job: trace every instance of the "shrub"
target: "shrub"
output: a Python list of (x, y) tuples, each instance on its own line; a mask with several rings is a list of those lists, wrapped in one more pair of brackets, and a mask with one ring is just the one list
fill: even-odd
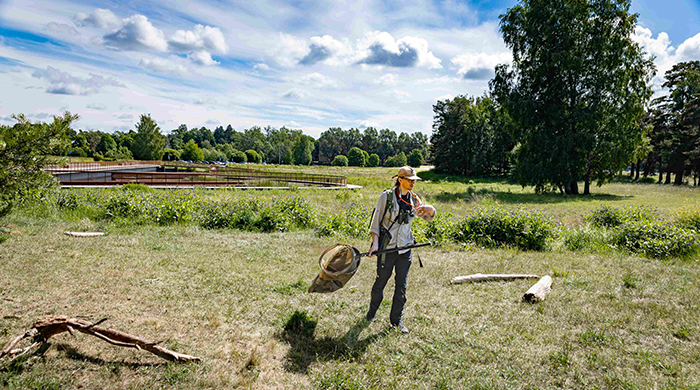
[(332, 162), (332, 166), (348, 166), (348, 159), (346, 156), (342, 155), (336, 155)]
[(292, 227), (303, 228), (309, 228), (315, 224), (315, 220), (316, 212), (312, 202), (300, 196), (287, 196), (273, 199), (272, 207), (274, 211), (284, 216), (288, 220)]
[(163, 161), (176, 161), (180, 159), (180, 152), (176, 150), (168, 148), (165, 148), (163, 154), (160, 159)]
[(250, 149), (245, 152), (247, 159), (248, 162), (255, 163), (261, 163), (262, 161), (262, 156), (256, 151), (252, 149)]
[(603, 206), (593, 211), (593, 212), (585, 218), (594, 226), (611, 228), (620, 226), (625, 223), (636, 221), (653, 221), (658, 219), (656, 211), (652, 208), (645, 206), (629, 206), (618, 208), (606, 206)]
[(254, 226), (256, 215), (260, 208), (260, 203), (256, 200), (242, 200), (233, 202), (211, 202), (204, 205), (200, 211), (199, 222), (200, 226), (208, 229), (227, 228), (232, 228), (244, 230), (251, 230)]
[(648, 257), (655, 258), (680, 257), (685, 257), (696, 251), (698, 247), (697, 241), (698, 237), (693, 234), (693, 231), (670, 224), (657, 221), (631, 221), (620, 226), (615, 242), (619, 245), (624, 247), (633, 252), (642, 254)]
[(407, 164), (412, 167), (418, 168), (419, 167), (423, 164), (424, 160), (424, 158), (420, 150), (416, 149), (414, 149), (409, 155), (407, 158)]
[(75, 192), (71, 191), (59, 191), (56, 195), (56, 205), (61, 209), (74, 210), (79, 206), (80, 202), (79, 196)]
[(367, 161), (365, 159), (363, 152), (360, 148), (354, 147), (348, 151), (347, 157), (349, 166), (353, 166), (364, 167)]
[(413, 227), (414, 236), (417, 242), (425, 242), (430, 241), (439, 244), (445, 243), (449, 241), (453, 235), (456, 224), (452, 212), (446, 213), (438, 213), (432, 221), (424, 221), (423, 219), (419, 218), (414, 219)]
[(204, 159), (203, 153), (199, 146), (198, 146), (194, 140), (190, 140), (185, 144), (181, 153), (181, 159), (188, 161), (200, 161)]
[(369, 234), (369, 226), (371, 217), (371, 213), (369, 209), (353, 202), (347, 209), (341, 212), (327, 216), (317, 229), (318, 236), (347, 236), (357, 238), (367, 238)]
[(521, 210), (508, 210), (495, 206), (493, 207), (480, 209), (458, 222), (452, 233), (452, 239), (458, 242), (473, 242), (487, 247), (504, 246), (511, 246), (526, 250), (545, 250), (548, 243), (559, 234), (556, 223), (551, 219), (540, 213)]
[(680, 227), (693, 230), (697, 233), (700, 233), (700, 208), (696, 207), (689, 207), (676, 211), (675, 216), (675, 224)]
[(232, 154), (232, 161), (238, 163), (243, 163), (247, 162), (247, 155), (243, 152), (238, 150), (234, 150)]
[(373, 154), (369, 155), (367, 166), (370, 167), (375, 167), (379, 166), (379, 164), (380, 160), (378, 155), (376, 154)]

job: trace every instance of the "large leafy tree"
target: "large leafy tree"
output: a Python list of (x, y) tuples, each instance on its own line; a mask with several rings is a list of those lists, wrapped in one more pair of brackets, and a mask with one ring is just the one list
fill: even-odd
[(151, 117), (149, 113), (145, 115), (141, 115), (139, 123), (136, 126), (137, 131), (132, 148), (132, 152), (135, 158), (139, 160), (156, 160), (160, 159), (165, 148), (166, 141), (164, 136), (160, 133), (160, 129), (156, 123)]
[(491, 82), (492, 93), (515, 121), (519, 130), (515, 135), (519, 141), (516, 176), (523, 185), (533, 185), (539, 192), (552, 186), (568, 194), (578, 194), (578, 180), (585, 180), (584, 193), (589, 193), (590, 182), (595, 179), (600, 185), (632, 161), (636, 145), (643, 141), (643, 127), (639, 125), (644, 113), (644, 106), (651, 95), (648, 83), (654, 73), (653, 62), (644, 55), (640, 46), (630, 39), (638, 16), (629, 12), (630, 0), (523, 0), (501, 16), (500, 27), (505, 43), (513, 52), (512, 70), (503, 64), (496, 67), (496, 76)]
[(662, 86), (669, 89), (668, 95), (659, 98), (654, 101), (654, 108), (652, 115), (654, 126), (653, 134), (654, 148), (660, 159), (661, 163), (660, 170), (667, 171), (666, 184), (670, 183), (671, 173), (675, 174), (674, 184), (679, 185), (683, 183), (684, 174), (686, 170), (694, 170), (697, 176), (699, 166), (700, 150), (700, 61), (679, 62), (665, 73), (666, 82)]
[(294, 144), (293, 153), (293, 160), (294, 164), (299, 165), (310, 165), (312, 161), (312, 154), (314, 149), (314, 145), (313, 138), (302, 134), (298, 136)]
[(509, 152), (513, 149), (514, 145), (510, 132), (511, 121), (497, 105), (494, 100), (487, 96), (476, 98), (459, 96), (451, 100), (439, 101), (434, 107), (434, 119), (432, 141), (434, 148), (436, 170), (441, 171), (473, 176), (500, 175), (508, 173), (509, 165)]
[(49, 152), (59, 146), (66, 147), (70, 142), (67, 135), (70, 129), (71, 124), (80, 117), (66, 112), (62, 117), (54, 117), (52, 124), (38, 123), (33, 124), (23, 115), (12, 116), (19, 122), (12, 127), (0, 125), (0, 217), (8, 214), (16, 201), (20, 198), (23, 191), (53, 183), (51, 175), (44, 172), (43, 168), (52, 161), (48, 158)]

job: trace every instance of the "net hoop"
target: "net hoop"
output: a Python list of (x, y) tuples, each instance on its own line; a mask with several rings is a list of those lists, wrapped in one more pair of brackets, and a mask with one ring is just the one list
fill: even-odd
[[(353, 273), (357, 268), (359, 266), (360, 252), (359, 250), (349, 245), (343, 244), (335, 244), (324, 251), (319, 258), (319, 266), (324, 273), (330, 276), (335, 276), (344, 275), (349, 273)], [(338, 271), (331, 271), (327, 269), (328, 261), (324, 266), (323, 262), (324, 256), (330, 251), (339, 247), (344, 247), (351, 251), (352, 255), (352, 259), (347, 267)]]

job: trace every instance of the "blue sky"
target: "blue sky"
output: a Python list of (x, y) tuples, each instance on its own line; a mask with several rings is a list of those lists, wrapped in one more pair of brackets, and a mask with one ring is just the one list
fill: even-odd
[[(390, 0), (332, 1), (208, 1), (148, 0), (139, 2), (42, 0), (0, 0), (0, 124), (13, 124), (10, 114), (23, 113), (33, 120), (47, 121), (66, 110), (82, 116), (76, 127), (110, 132), (132, 130), (140, 114), (150, 113), (165, 133), (180, 125), (213, 127), (230, 124), (239, 131), (254, 126), (292, 127), (316, 137), (328, 127), (361, 128), (372, 126), (403, 132), (431, 132), (432, 106), (436, 101), (462, 94), (483, 95), (496, 64), (512, 60), (498, 32), (498, 16), (517, 2), (509, 0), (480, 1), (394, 1)], [(653, 83), (659, 90), (663, 73), (678, 61), (700, 60), (700, 5), (699, 1), (657, 0), (634, 0), (631, 9), (640, 15), (634, 38), (655, 56), (659, 74)]]

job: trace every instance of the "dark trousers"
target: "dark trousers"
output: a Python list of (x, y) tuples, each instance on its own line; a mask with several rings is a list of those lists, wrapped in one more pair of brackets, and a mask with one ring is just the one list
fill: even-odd
[(383, 299), (383, 291), (395, 268), (395, 287), (390, 315), (390, 322), (395, 325), (400, 323), (404, 306), (406, 301), (406, 295), (407, 277), (411, 264), (412, 257), (410, 249), (408, 252), (401, 254), (394, 252), (385, 254), (385, 259), (383, 267), (379, 258), (377, 260), (377, 276), (372, 288), (369, 312), (373, 316), (378, 309)]

